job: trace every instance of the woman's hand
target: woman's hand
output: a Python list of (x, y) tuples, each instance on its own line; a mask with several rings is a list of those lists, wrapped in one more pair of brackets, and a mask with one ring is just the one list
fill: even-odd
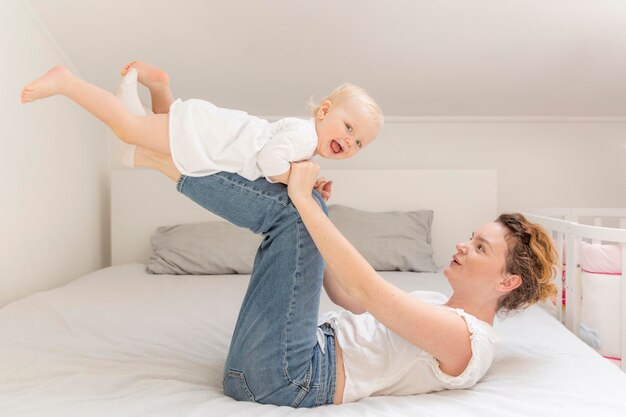
[(333, 182), (323, 177), (317, 178), (317, 180), (313, 188), (319, 193), (325, 202), (328, 202), (331, 196), (332, 192), (332, 188)]
[(319, 175), (320, 169), (318, 165), (308, 160), (307, 161), (295, 162), (291, 162), (291, 170), (288, 183), (288, 194), (290, 198), (296, 205), (301, 202), (306, 200), (307, 198), (312, 199), (312, 191), (316, 184)]

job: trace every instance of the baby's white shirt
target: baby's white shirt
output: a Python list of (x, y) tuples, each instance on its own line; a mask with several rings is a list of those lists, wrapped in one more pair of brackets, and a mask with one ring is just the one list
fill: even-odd
[[(320, 316), (319, 323), (329, 322), (335, 330), (337, 339), (342, 350), (345, 373), (345, 386), (342, 402), (353, 402), (365, 397), (389, 395), (411, 395), (451, 389), (462, 389), (471, 387), (482, 378), (491, 365), (499, 339), (492, 326), (461, 310), (443, 306), (447, 299), (443, 294), (427, 291), (418, 291), (410, 293), (413, 297), (456, 313), (463, 317), (471, 334), (472, 357), (467, 367), (461, 375), (454, 377), (446, 374), (440, 369), (438, 361), (430, 354), (410, 343), (387, 328), (369, 313), (356, 315), (348, 311), (331, 312)], [(321, 329), (318, 333), (318, 344), (321, 340)]]
[(205, 100), (192, 99), (184, 101), (178, 99), (170, 106), (169, 121), (169, 133), (171, 154), (175, 165), (183, 175), (199, 177), (223, 171), (236, 173), (249, 180), (281, 174), (290, 169), (290, 162), (310, 159), (314, 154), (317, 144), (317, 136), (313, 118), (308, 120), (291, 117), (272, 122), (250, 115), (244, 111), (220, 108)]

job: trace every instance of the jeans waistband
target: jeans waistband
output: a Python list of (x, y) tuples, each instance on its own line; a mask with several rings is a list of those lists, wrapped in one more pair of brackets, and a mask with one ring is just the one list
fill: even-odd
[(325, 336), (325, 351), (322, 355), (320, 374), (320, 389), (316, 403), (316, 405), (329, 404), (333, 404), (336, 387), (336, 365), (335, 332), (330, 323), (326, 322), (318, 326), (319, 328)]

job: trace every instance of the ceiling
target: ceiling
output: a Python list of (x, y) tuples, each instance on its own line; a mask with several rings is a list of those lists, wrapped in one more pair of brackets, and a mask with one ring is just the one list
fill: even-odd
[(239, 108), (258, 115), (303, 115), (310, 96), (319, 99), (342, 81), (363, 85), (382, 106), (387, 116), (432, 117), (626, 117), (626, 3), (622, 0), (430, 0), (49, 0), (24, 0), (84, 79), (113, 90), (118, 78), (118, 70), (127, 62), (138, 58), (168, 70), (175, 98), (204, 98), (224, 107)]

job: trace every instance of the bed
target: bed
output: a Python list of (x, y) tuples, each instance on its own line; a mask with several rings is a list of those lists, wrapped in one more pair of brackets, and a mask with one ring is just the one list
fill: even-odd
[[(503, 340), (491, 369), (477, 385), (470, 390), (447, 391), (416, 396), (368, 398), (355, 403), (309, 409), (297, 409), (237, 402), (223, 395), (221, 385), (223, 365), (238, 308), (249, 278), (248, 274), (202, 275), (148, 274), (145, 261), (150, 255), (150, 238), (156, 226), (217, 220), (178, 195), (167, 181), (154, 172), (138, 170), (119, 170), (112, 174), (112, 266), (84, 276), (64, 286), (25, 297), (0, 309), (0, 416), (272, 416), (295, 415), (336, 416), (570, 416), (623, 416), (626, 411), (626, 376), (562, 325), (551, 305), (535, 306), (494, 323)], [(435, 262), (440, 266), (448, 263), (456, 241), (467, 238), (475, 226), (496, 216), (496, 174), (491, 170), (391, 171), (337, 170), (323, 172), (335, 181), (334, 203), (375, 211), (433, 209), (432, 240)], [(440, 270), (432, 272), (381, 271), (382, 276), (405, 290), (430, 290), (449, 294), (450, 289)], [(324, 312), (335, 307), (324, 295), (320, 310)], [(373, 189), (379, 198), (372, 199)]]

